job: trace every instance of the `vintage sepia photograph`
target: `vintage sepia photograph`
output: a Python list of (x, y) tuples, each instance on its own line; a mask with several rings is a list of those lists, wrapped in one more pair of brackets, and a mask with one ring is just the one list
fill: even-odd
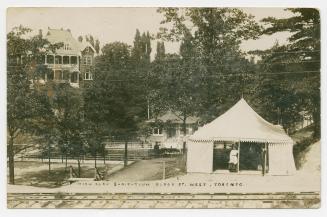
[(321, 200), (321, 52), (320, 13), (318, 8), (240, 7), (8, 7), (6, 16), (7, 120), (7, 174), (2, 177), (7, 180), (7, 209), (115, 208), (291, 208), (320, 208)]

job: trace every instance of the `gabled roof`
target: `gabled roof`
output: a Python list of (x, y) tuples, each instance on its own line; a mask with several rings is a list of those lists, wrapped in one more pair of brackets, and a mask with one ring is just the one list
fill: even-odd
[[(148, 122), (153, 123), (157, 121), (160, 121), (165, 123), (168, 122), (173, 123), (177, 123), (182, 124), (183, 122), (181, 118), (182, 116), (180, 112), (176, 112), (168, 111), (166, 113), (159, 117), (155, 119), (156, 118), (153, 118), (147, 121)], [(197, 123), (199, 119), (198, 118), (193, 116), (190, 116), (186, 118), (186, 124), (192, 124)]]
[(190, 138), (190, 140), (195, 141), (239, 141), (258, 142), (281, 143), (293, 143), (293, 140), (287, 135), (282, 127), (278, 125), (274, 125), (266, 121), (253, 110), (243, 98), (226, 112), (208, 124), (205, 125), (195, 132)]
[(64, 47), (62, 47), (56, 51), (58, 54), (75, 55), (80, 55), (80, 46), (78, 41), (74, 38), (69, 30), (59, 29), (49, 29), (47, 35), (46, 34), (46, 38), (51, 44), (60, 43), (69, 44), (69, 45), (71, 49), (69, 50), (65, 50)]
[(84, 51), (87, 47), (89, 47), (93, 50), (94, 54), (96, 52), (94, 47), (88, 42), (83, 40), (82, 42), (77, 42), (79, 43), (79, 47), (80, 51)]

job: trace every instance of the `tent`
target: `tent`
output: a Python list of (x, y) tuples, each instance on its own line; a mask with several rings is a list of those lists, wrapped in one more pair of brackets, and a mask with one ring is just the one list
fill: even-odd
[[(293, 155), (293, 140), (287, 135), (282, 127), (278, 125), (274, 125), (266, 121), (253, 110), (243, 98), (226, 112), (211, 122), (198, 129), (189, 139), (187, 154), (187, 172), (213, 173), (213, 151), (215, 142), (231, 142), (245, 146), (250, 143), (260, 144), (264, 144), (265, 150), (265, 157), (267, 168), (267, 173), (273, 175), (289, 175), (295, 172), (295, 165)], [(240, 151), (239, 155), (241, 158), (242, 154)]]

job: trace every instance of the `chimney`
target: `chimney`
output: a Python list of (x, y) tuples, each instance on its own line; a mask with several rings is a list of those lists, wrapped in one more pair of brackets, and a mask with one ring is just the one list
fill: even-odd
[(39, 35), (42, 39), (43, 34), (42, 33), (42, 29), (39, 29)]

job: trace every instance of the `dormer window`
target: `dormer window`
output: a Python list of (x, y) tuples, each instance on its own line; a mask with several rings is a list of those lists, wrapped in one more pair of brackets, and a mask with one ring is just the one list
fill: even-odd
[(68, 44), (64, 44), (64, 50), (71, 50), (70, 45)]

